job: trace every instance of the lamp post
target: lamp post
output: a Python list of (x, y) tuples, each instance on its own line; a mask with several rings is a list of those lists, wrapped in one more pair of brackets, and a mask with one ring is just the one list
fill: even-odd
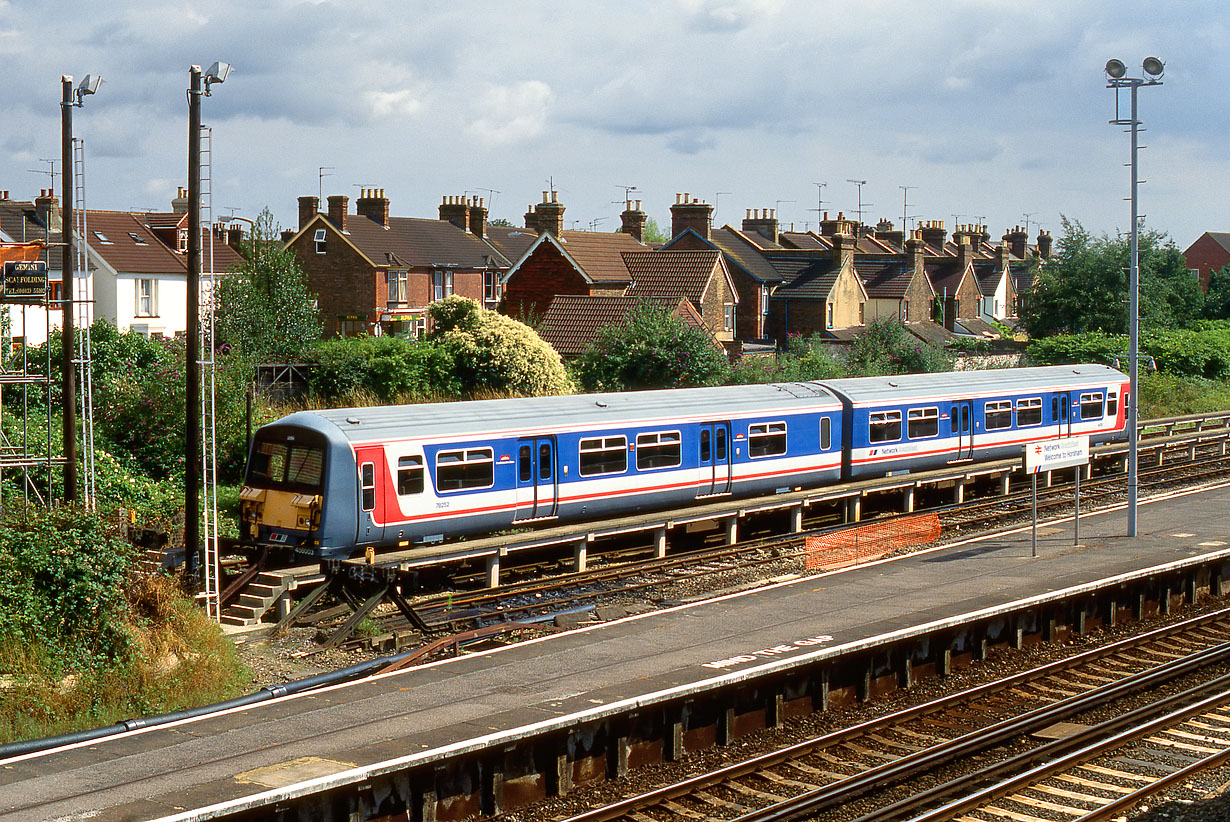
[[(1129, 322), (1130, 400), (1127, 419), (1129, 432), (1128, 485), (1128, 537), (1138, 536), (1137, 508), (1138, 504), (1138, 353), (1139, 319), (1138, 192), (1138, 135), (1140, 123), (1137, 112), (1137, 90), (1142, 86), (1160, 85), (1164, 67), (1163, 61), (1149, 56), (1142, 62), (1143, 77), (1127, 77), (1126, 65), (1118, 59), (1111, 59), (1106, 64), (1107, 87), (1115, 90), (1116, 102), (1116, 118), (1109, 123), (1127, 127), (1131, 136), (1131, 195), (1129, 298)], [(1119, 115), (1119, 89), (1130, 89), (1130, 117), (1125, 120)]]
[(61, 108), (62, 120), (62, 266), (61, 286), (62, 330), (61, 386), (62, 390), (63, 440), (65, 459), (63, 497), (66, 503), (75, 502), (77, 495), (76, 388), (73, 360), (74, 352), (74, 316), (73, 285), (75, 270), (73, 227), (74, 220), (72, 108), (83, 106), (84, 97), (96, 92), (103, 78), (88, 74), (74, 90), (72, 75), (63, 75)]
[(187, 317), (185, 448), (185, 569), (189, 576), (195, 574), (199, 537), (200, 437), (199, 350), (199, 282), (201, 262), (200, 190), (201, 186), (200, 164), (201, 96), (210, 96), (211, 84), (224, 82), (231, 69), (230, 64), (215, 62), (204, 73), (198, 65), (190, 65), (190, 83), (188, 91), (189, 115), (188, 172)]

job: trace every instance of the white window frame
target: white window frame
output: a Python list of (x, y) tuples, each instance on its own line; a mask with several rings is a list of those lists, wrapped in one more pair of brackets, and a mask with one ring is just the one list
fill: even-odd
[[(903, 432), (901, 411), (897, 409), (891, 410), (875, 411), (869, 412), (868, 423), (868, 444), (877, 444), (901, 441)], [(893, 437), (887, 436), (892, 426), (896, 427), (897, 436)], [(878, 438), (872, 436), (878, 429), (884, 433)]]
[(387, 275), (387, 301), (388, 307), (403, 306), (408, 303), (408, 270), (388, 270)]
[(315, 254), (323, 254), (327, 252), (327, 233), (325, 228), (317, 228), (314, 235)]
[[(134, 281), (134, 317), (158, 317), (158, 282), (156, 278), (139, 278)], [(148, 293), (142, 294), (144, 284), (148, 284)]]
[(432, 301), (434, 302), (442, 300), (454, 293), (454, 280), (452, 270), (432, 270)]
[(723, 304), (724, 311), (723, 315), (724, 321), (724, 331), (733, 333), (735, 329), (736, 311), (736, 304), (727, 302)]
[[(1080, 421), (1102, 419), (1105, 415), (1105, 397), (1102, 391), (1084, 393), (1080, 394), (1079, 407)], [(1086, 405), (1093, 406), (1095, 402), (1097, 404), (1098, 414), (1087, 416), (1085, 412)]]
[[(627, 438), (622, 435), (580, 439), (578, 450), (578, 470), (580, 475), (586, 477), (622, 474), (626, 473), (628, 464), (627, 455)], [(593, 470), (593, 464), (585, 461), (582, 455), (589, 454), (613, 454), (618, 451), (623, 455), (623, 467), (618, 470)], [(606, 464), (604, 459), (601, 464)]]
[[(494, 486), (494, 453), (492, 447), (480, 447), (476, 448), (452, 449), (438, 452), (435, 457), (435, 479), (438, 492), (442, 494), (459, 493), (490, 488)], [(460, 467), (464, 470), (472, 466), (490, 465), (490, 480), (485, 484), (475, 484), (452, 488), (441, 488), (440, 479), (441, 458), (457, 458), (444, 463), (445, 467), (450, 469)]]

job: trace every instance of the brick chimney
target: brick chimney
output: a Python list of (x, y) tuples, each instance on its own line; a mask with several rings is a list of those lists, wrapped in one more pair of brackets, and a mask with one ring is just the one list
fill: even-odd
[(685, 231), (691, 229), (707, 240), (711, 240), (711, 227), (713, 206), (691, 197), (690, 193), (677, 194), (675, 204), (671, 206), (672, 224), (672, 238), (677, 237)]
[(177, 190), (177, 196), (171, 202), (172, 212), (176, 214), (187, 214), (189, 210), (189, 205), (187, 188), (180, 186)]
[(938, 249), (942, 250), (946, 242), (947, 232), (943, 221), (922, 221), (920, 224), (919, 235), (925, 242), (936, 247)]
[(389, 201), (385, 196), (383, 189), (361, 189), (361, 195), (356, 201), (356, 214), (367, 218), (387, 228), (389, 224), (389, 218), (390, 214)]
[(524, 216), (525, 227), (530, 230), (540, 233), (538, 229), (538, 216), (534, 210), (534, 206), (531, 204), (527, 206), (527, 210)]
[(742, 224), (742, 230), (747, 233), (754, 233), (776, 244), (780, 241), (779, 224), (775, 214), (775, 209), (747, 209)]
[(52, 233), (60, 232), (62, 228), (62, 215), (57, 198), (53, 189), (40, 190), (40, 196), (35, 199), (35, 207), (40, 218), (47, 227), (48, 231)]
[(294, 236), (296, 232), (290, 229), (282, 230), (280, 237), (283, 244), (288, 243)]
[(1008, 266), (1009, 256), (1009, 250), (1006, 243), (1001, 243), (995, 246), (995, 264), (997, 269), (1002, 270)]
[(833, 245), (832, 254), (834, 263), (839, 266), (843, 266), (848, 262), (852, 262), (857, 243), (857, 238), (852, 234), (839, 233), (832, 236)]
[(844, 217), (844, 213), (839, 212), (835, 220), (829, 218), (829, 212), (824, 212), (820, 224), (820, 235), (827, 237), (831, 237), (838, 234), (844, 234), (852, 237), (856, 235), (857, 225), (856, 221), (848, 220)]
[(647, 214), (641, 210), (641, 200), (626, 200), (626, 210), (621, 213), (621, 232), (628, 234), (638, 241), (644, 241), (644, 233), (647, 222)]
[(319, 211), (319, 199), (315, 196), (302, 196), (298, 198), (298, 225), (301, 231)]
[(10, 200), (9, 191), (7, 190), (0, 190), (0, 201), (6, 201)]
[(894, 223), (890, 220), (886, 219), (882, 219), (877, 222), (874, 235), (877, 239), (882, 241), (897, 248), (901, 248), (905, 242), (905, 232), (895, 230)]
[(233, 223), (227, 228), (226, 235), (226, 244), (236, 251), (242, 251), (244, 238), (242, 225), (238, 223)]
[(1008, 246), (1013, 256), (1021, 259), (1025, 258), (1027, 251), (1028, 235), (1026, 231), (1018, 225), (1004, 235), (1003, 240)]
[(349, 198), (345, 195), (332, 195), (327, 198), (328, 204), (328, 218), (340, 232), (347, 232), (347, 218)]
[(954, 233), (953, 238), (957, 248), (957, 263), (960, 268), (963, 269), (970, 264), (973, 258), (973, 239), (976, 235), (966, 229), (971, 227), (958, 225)]
[(470, 208), (468, 198), (454, 195), (445, 195), (439, 208), (439, 219), (451, 223), (464, 231), (470, 231)]
[(471, 203), (469, 214), (470, 232), (481, 239), (485, 236), (486, 223), (488, 211), (485, 206), (485, 198), (474, 198)]
[(543, 201), (535, 208), (536, 216), (536, 228), (539, 234), (548, 233), (558, 237), (562, 234), (564, 223), (563, 215), (566, 207), (558, 201), (557, 191), (543, 191)]
[(905, 253), (907, 265), (912, 273), (921, 273), (924, 269), (924, 260), (926, 244), (922, 238), (919, 230), (914, 230), (910, 239), (906, 240), (905, 245)]
[(1037, 248), (1038, 256), (1043, 259), (1050, 259), (1052, 251), (1052, 238), (1049, 231), (1040, 231), (1037, 240)]

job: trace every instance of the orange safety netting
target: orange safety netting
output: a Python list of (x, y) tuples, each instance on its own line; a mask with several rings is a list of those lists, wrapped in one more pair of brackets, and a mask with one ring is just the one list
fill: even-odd
[(833, 569), (875, 560), (898, 548), (934, 542), (942, 532), (937, 513), (931, 513), (898, 518), (880, 523), (871, 523), (827, 534), (805, 537), (805, 567), (810, 570)]
[(11, 261), (37, 261), (46, 246), (42, 242), (36, 243), (0, 243), (0, 263)]

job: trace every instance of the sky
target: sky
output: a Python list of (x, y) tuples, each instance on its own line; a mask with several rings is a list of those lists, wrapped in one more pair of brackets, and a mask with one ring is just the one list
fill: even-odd
[(1162, 86), (1141, 88), (1140, 210), (1147, 226), (1165, 231), (1182, 250), (1205, 231), (1229, 231), (1230, 5), (1223, 0), (1012, 0), (661, 0), (420, 3), (379, 0), (219, 0), (193, 3), (0, 1), (0, 190), (30, 200), (50, 184), (48, 158), (60, 157), (60, 75), (103, 75), (102, 87), (73, 113), (75, 135), (85, 140), (86, 201), (89, 208), (165, 211), (186, 177), (188, 67), (228, 61), (234, 72), (202, 102), (203, 121), (212, 128), (213, 215), (254, 218), (267, 206), (284, 228), (296, 227), (298, 196), (344, 194), (353, 202), (363, 188), (383, 188), (395, 216), (434, 217), (444, 195), (484, 196), (491, 215), (521, 225), (526, 208), (552, 186), (565, 206), (566, 228), (616, 231), (626, 191), (665, 229), (678, 192), (716, 204), (715, 224), (739, 225), (747, 209), (774, 209), (783, 227), (816, 228), (817, 209), (853, 216), (862, 201), (863, 221), (985, 223), (995, 239), (1017, 224), (1062, 235), (1064, 215), (1097, 234), (1119, 234), (1130, 228), (1130, 138), (1115, 120), (1115, 92), (1105, 87), (1105, 60), (1120, 58), (1135, 77), (1146, 55), (1167, 63)]

